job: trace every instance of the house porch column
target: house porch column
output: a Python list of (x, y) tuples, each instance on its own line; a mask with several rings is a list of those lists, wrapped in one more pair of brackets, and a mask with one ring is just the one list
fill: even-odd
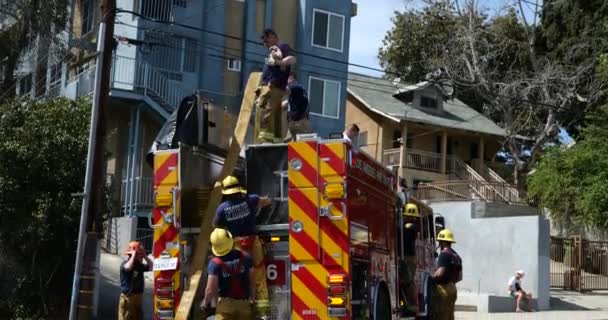
[(398, 173), (399, 177), (405, 178), (405, 170), (407, 163), (406, 157), (407, 147), (407, 125), (404, 123), (401, 129), (401, 142), (400, 147), (399, 168)]
[(484, 146), (485, 141), (483, 136), (481, 136), (479, 141), (478, 156), (478, 169), (477, 167), (478, 172), (482, 172), (483, 169), (485, 164), (484, 161), (484, 157), (485, 153)]
[(448, 140), (447, 131), (443, 129), (442, 133), (441, 146), (441, 172), (442, 174), (446, 174), (447, 160), (447, 144)]

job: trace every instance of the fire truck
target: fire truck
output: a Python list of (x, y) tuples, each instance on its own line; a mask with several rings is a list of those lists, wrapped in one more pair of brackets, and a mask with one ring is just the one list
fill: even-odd
[[(266, 273), (272, 319), (401, 319), (405, 297), (401, 295), (399, 265), (403, 260), (403, 206), (397, 194), (398, 177), (389, 169), (341, 139), (321, 139), (313, 135), (300, 135), (294, 142), (279, 144), (245, 145), (233, 172), (246, 186), (248, 192), (271, 197), (274, 205), (258, 211), (257, 231), (264, 244)], [(209, 234), (199, 234), (200, 219), (211, 219), (215, 212), (207, 212), (210, 190), (223, 178), (220, 173), (227, 152), (209, 145), (191, 146), (181, 143), (177, 149), (158, 150), (154, 152), (154, 180), (156, 205), (150, 223), (154, 230), (154, 320), (174, 318), (189, 276), (195, 271), (190, 261), (192, 244), (203, 241), (208, 242)], [(419, 236), (416, 241), (417, 257), (416, 287), (418, 312), (411, 317), (423, 318), (427, 315), (430, 300), (428, 280), (434, 264), (434, 220), (431, 208), (412, 198), (420, 210)], [(191, 302), (190, 315), (197, 312), (199, 304)], [(206, 271), (206, 263), (196, 267)]]

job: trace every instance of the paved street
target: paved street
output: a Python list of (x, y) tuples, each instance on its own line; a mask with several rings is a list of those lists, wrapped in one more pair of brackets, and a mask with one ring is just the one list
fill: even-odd
[[(531, 320), (535, 319), (542, 320), (608, 320), (608, 291), (583, 294), (559, 290), (552, 290), (551, 311), (544, 311), (532, 313), (497, 313), (485, 314), (474, 312), (456, 312), (456, 319), (467, 320), (491, 320), (512, 319)], [(98, 316), (99, 319), (116, 319), (120, 289), (119, 280), (119, 268), (122, 258), (102, 251), (101, 256), (101, 287)], [(144, 319), (152, 319), (152, 272), (146, 273), (146, 289), (144, 297)]]
[[(122, 258), (111, 254), (105, 253), (102, 249), (101, 258), (101, 271), (99, 304), (98, 315), (98, 319), (117, 319), (118, 300), (120, 293), (120, 284), (119, 267), (122, 261)], [(152, 272), (147, 272), (145, 275), (145, 290), (143, 307), (144, 311), (144, 319), (152, 319), (152, 309), (153, 305), (152, 296), (152, 287), (153, 283), (152, 278)]]

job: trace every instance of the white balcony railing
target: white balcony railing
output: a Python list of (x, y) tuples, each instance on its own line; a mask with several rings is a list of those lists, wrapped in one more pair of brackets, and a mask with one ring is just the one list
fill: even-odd
[(92, 94), (94, 89), (95, 71), (96, 67), (92, 67), (77, 75), (74, 80), (67, 84), (65, 90), (65, 94), (68, 98), (75, 99), (79, 98), (83, 96)]
[[(184, 94), (182, 89), (176, 81), (170, 80), (166, 77), (156, 68), (152, 67), (149, 63), (132, 58), (120, 56), (115, 56), (113, 60), (111, 74), (111, 88), (134, 92), (149, 97), (164, 108), (170, 110), (176, 108)], [(92, 67), (76, 76), (74, 80), (67, 84), (65, 91), (65, 95), (70, 98), (75, 99), (92, 93), (94, 89), (95, 71), (95, 67)]]
[(148, 63), (144, 61), (139, 61), (133, 58), (121, 56), (115, 56), (113, 61), (112, 72), (112, 88), (133, 91), (140, 93), (151, 98), (163, 106), (169, 106), (172, 108), (176, 108), (184, 94), (182, 89), (176, 81), (169, 80), (159, 69), (152, 66)]
[(154, 204), (154, 200), (153, 177), (142, 177), (140, 176), (133, 179), (123, 179), (121, 187), (121, 200), (123, 212), (126, 214), (131, 214), (137, 211), (151, 209)]
[[(434, 153), (421, 150), (411, 149), (407, 149), (405, 157), (405, 167), (436, 172), (441, 172), (441, 154)], [(398, 166), (400, 163), (400, 148), (389, 149), (384, 152), (384, 157), (383, 162), (385, 166)]]

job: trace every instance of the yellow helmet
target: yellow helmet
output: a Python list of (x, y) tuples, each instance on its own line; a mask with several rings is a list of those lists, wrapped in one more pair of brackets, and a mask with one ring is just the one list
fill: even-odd
[(405, 207), (404, 213), (403, 213), (405, 216), (420, 217), (419, 211), (417, 205), (416, 205), (412, 203), (408, 203)]
[(241, 187), (240, 186), (239, 180), (234, 176), (228, 176), (223, 180), (222, 185), (223, 187), (222, 194), (227, 195), (229, 195), (239, 193), (246, 193), (246, 191)]
[(454, 243), (456, 242), (454, 239), (452, 231), (449, 229), (444, 229), (438, 233), (437, 237), (437, 241), (441, 241)]
[(212, 251), (214, 255), (219, 257), (223, 256), (227, 254), (232, 250), (233, 246), (233, 240), (232, 236), (229, 231), (221, 228), (217, 228), (213, 230), (210, 236), (210, 242), (212, 247)]

